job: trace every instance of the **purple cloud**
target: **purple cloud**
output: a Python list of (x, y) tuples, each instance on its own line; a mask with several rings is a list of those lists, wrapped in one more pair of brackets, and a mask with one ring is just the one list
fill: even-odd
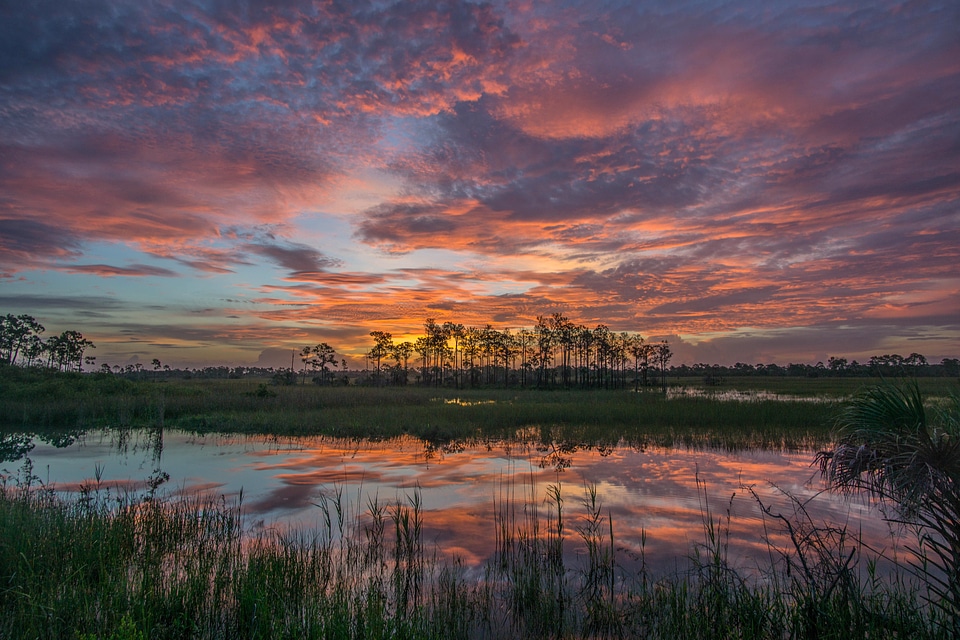
[[(256, 313), (220, 306), (210, 312), (251, 324), (302, 326), (304, 304), (318, 317), (339, 318), (351, 327), (393, 319), (414, 327), (424, 312), (480, 314), (517, 325), (547, 310), (568, 310), (579, 319), (667, 335), (803, 327), (824, 331), (843, 322), (914, 341), (923, 322), (952, 334), (960, 226), (960, 43), (956, 36), (960, 5), (951, 2), (858, 4), (651, 2), (476, 3), (429, 0), (339, 3), (277, 2), (162, 4), (129, 1), (69, 3), (42, 0), (10, 6), (0, 27), (0, 272), (9, 286), (33, 286), (44, 269), (58, 300), (77, 275), (182, 275), (243, 288), (261, 304)], [(119, 266), (99, 250), (113, 244), (140, 255)], [(150, 265), (162, 258), (179, 271)]]

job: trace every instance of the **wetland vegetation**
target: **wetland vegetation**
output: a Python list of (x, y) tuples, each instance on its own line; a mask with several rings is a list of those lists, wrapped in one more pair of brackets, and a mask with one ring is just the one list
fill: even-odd
[(669, 399), (661, 393), (614, 392), (602, 390), (560, 390), (446, 389), (359, 387), (322, 387), (314, 385), (270, 385), (261, 379), (141, 381), (100, 374), (51, 374), (45, 371), (7, 370), (0, 380), (0, 421), (3, 427), (42, 433), (99, 428), (171, 427), (203, 432), (235, 432), (370, 438), (386, 438), (409, 434), (435, 443), (459, 439), (506, 438), (527, 427), (540, 427), (544, 438), (604, 442), (651, 440), (661, 443), (677, 440), (734, 446), (801, 446), (826, 441), (834, 405), (802, 399), (731, 402), (709, 396)]
[[(321, 525), (312, 530), (262, 530), (251, 537), (243, 525), (243, 503), (218, 499), (166, 499), (156, 485), (139, 499), (113, 493), (93, 478), (74, 499), (65, 500), (40, 482), (28, 464), (0, 487), (0, 574), (5, 582), (0, 594), (0, 637), (81, 638), (574, 638), (599, 637), (697, 638), (953, 637), (948, 612), (927, 602), (934, 594), (906, 567), (890, 576), (863, 567), (871, 557), (852, 531), (809, 517), (801, 503), (784, 522), (771, 510), (768, 526), (789, 525), (789, 546), (769, 545), (769, 563), (754, 568), (738, 566), (728, 554), (730, 515), (703, 505), (702, 535), (686, 570), (662, 575), (646, 569), (641, 535), (639, 556), (628, 563), (616, 525), (593, 488), (587, 487), (581, 500), (567, 502), (557, 487), (549, 487), (544, 502), (513, 503), (510, 491), (499, 494), (489, 534), (496, 542), (496, 554), (480, 571), (435, 557), (425, 532), (426, 518), (418, 493), (387, 503), (352, 504), (341, 494), (320, 501)], [(568, 547), (578, 547), (577, 561), (571, 561)]]
[[(4, 476), (0, 497), (0, 637), (81, 638), (289, 637), (346, 638), (514, 637), (789, 638), (951, 638), (957, 635), (957, 407), (948, 403), (957, 381), (949, 376), (923, 376), (896, 392), (883, 380), (848, 375), (816, 376), (760, 375), (755, 368), (718, 376), (675, 370), (656, 385), (545, 385), (540, 389), (498, 384), (386, 385), (381, 377), (348, 377), (349, 384), (303, 384), (305, 376), (180, 376), (158, 369), (154, 375), (73, 372), (0, 365), (0, 456), (26, 460), (19, 473)], [(196, 497), (184, 500), (163, 494), (160, 475), (146, 494), (119, 495), (91, 479), (76, 496), (66, 497), (41, 484), (29, 463), (31, 439), (66, 445), (91, 429), (135, 429), (376, 439), (413, 436), (429, 446), (533, 437), (562, 451), (621, 443), (732, 449), (775, 448), (822, 453), (825, 476), (841, 489), (869, 492), (903, 509), (895, 512), (915, 533), (912, 559), (900, 558), (894, 573), (878, 574), (872, 550), (842, 524), (816, 521), (799, 500), (787, 516), (758, 501), (769, 527), (788, 537), (787, 547), (770, 544), (767, 565), (743, 568), (727, 557), (731, 518), (703, 504), (702, 541), (691, 553), (689, 569), (665, 575), (650, 571), (641, 554), (627, 562), (613, 517), (590, 486), (580, 504), (567, 504), (557, 488), (546, 501), (515, 504), (501, 500), (489, 533), (496, 538), (497, 555), (481, 572), (434, 556), (424, 538), (424, 512), (416, 493), (391, 503), (350, 504), (340, 496), (318, 502), (326, 524), (317, 530), (245, 531), (242, 501)], [(871, 394), (904, 400), (883, 410), (869, 411)], [(909, 493), (924, 470), (930, 491)], [(573, 544), (582, 552), (574, 563), (563, 549)]]
[[(0, 427), (7, 432), (29, 432), (53, 439), (90, 428), (173, 427), (199, 432), (230, 432), (285, 435), (323, 435), (352, 438), (387, 438), (409, 434), (433, 443), (470, 439), (500, 439), (513, 437), (519, 430), (537, 427), (545, 440), (602, 443), (621, 441), (735, 447), (818, 447), (830, 442), (839, 402), (881, 379), (825, 378), (730, 378), (722, 387), (706, 386), (697, 378), (671, 380), (671, 389), (700, 389), (699, 395), (663, 394), (653, 390), (556, 389), (552, 390), (484, 388), (472, 389), (404, 387), (291, 385), (272, 384), (269, 378), (138, 379), (110, 374), (61, 373), (35, 368), (5, 367), (0, 368)], [(949, 378), (924, 378), (917, 380), (926, 396), (945, 397), (957, 383)], [(723, 394), (732, 390), (762, 391), (777, 395), (751, 395), (744, 401), (731, 401)]]

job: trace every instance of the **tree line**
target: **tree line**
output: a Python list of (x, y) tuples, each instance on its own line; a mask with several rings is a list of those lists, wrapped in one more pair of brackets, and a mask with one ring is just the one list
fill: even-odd
[[(138, 363), (112, 367), (104, 362), (96, 371), (139, 377), (223, 377), (272, 376), (277, 383), (306, 383), (308, 372), (316, 385), (353, 381), (377, 386), (394, 385), (448, 386), (458, 388), (489, 386), (556, 388), (635, 388), (666, 385), (666, 377), (700, 377), (708, 384), (721, 384), (726, 377), (745, 376), (864, 377), (873, 376), (960, 377), (960, 358), (946, 358), (936, 365), (919, 353), (874, 355), (863, 363), (836, 356), (815, 364), (761, 364), (709, 365), (701, 363), (667, 367), (673, 354), (667, 341), (648, 342), (637, 332), (615, 332), (602, 323), (593, 328), (575, 323), (559, 312), (548, 316), (538, 316), (536, 326), (515, 330), (468, 326), (454, 322), (424, 321), (423, 334), (412, 341), (395, 341), (390, 331), (371, 331), (372, 346), (365, 353), (366, 365), (363, 371), (349, 370), (347, 360), (325, 341), (299, 350), (299, 367), (292, 359), (290, 369), (219, 366), (188, 370), (172, 369), (154, 357), (151, 372)], [(30, 314), (0, 316), (0, 365), (40, 366), (62, 371), (84, 371), (84, 364), (93, 369), (96, 358), (85, 353), (96, 346), (73, 329), (43, 339), (44, 327)]]
[(422, 335), (412, 341), (395, 342), (390, 332), (372, 330), (373, 346), (366, 354), (373, 384), (444, 386), (459, 388), (483, 386), (571, 388), (621, 388), (665, 384), (667, 366), (673, 354), (667, 341), (649, 343), (636, 332), (615, 332), (603, 324), (591, 328), (573, 322), (560, 312), (549, 316), (538, 316), (536, 326), (516, 330), (466, 326), (460, 323), (425, 320)]
[(95, 357), (84, 355), (88, 349), (96, 348), (93, 342), (84, 338), (80, 332), (73, 330), (64, 331), (60, 334), (43, 339), (42, 335), (46, 330), (34, 317), (24, 314), (19, 315), (7, 314), (0, 319), (0, 362), (7, 365), (42, 366), (62, 371), (71, 370), (82, 371), (84, 363), (91, 365), (95, 362)]
[(709, 384), (721, 384), (726, 377), (760, 376), (791, 377), (898, 377), (960, 377), (960, 358), (945, 358), (939, 363), (930, 363), (923, 354), (913, 353), (905, 357), (898, 354), (873, 355), (864, 363), (839, 357), (829, 357), (827, 363), (806, 364), (792, 363), (785, 365), (759, 363), (754, 365), (739, 362), (732, 366), (710, 365), (701, 363), (671, 367), (671, 374), (685, 377), (700, 376)]
[[(865, 363), (831, 356), (826, 364), (737, 364), (730, 366), (702, 364), (667, 366), (673, 354), (667, 341), (649, 342), (636, 332), (615, 332), (602, 324), (592, 328), (572, 322), (560, 312), (549, 316), (539, 316), (533, 329), (497, 329), (488, 324), (481, 328), (448, 321), (440, 323), (428, 318), (423, 325), (423, 334), (412, 341), (395, 341), (392, 333), (380, 330), (369, 332), (374, 344), (365, 354), (366, 364), (358, 382), (373, 385), (411, 385), (463, 388), (485, 386), (568, 388), (616, 388), (665, 386), (667, 377), (701, 377), (706, 384), (718, 384), (732, 376), (848, 377), (901, 376), (926, 377), (960, 377), (960, 359), (946, 358), (939, 364), (929, 363), (923, 354), (913, 353), (906, 357), (896, 354), (874, 355)], [(335, 381), (338, 357), (334, 348), (325, 342), (301, 349), (300, 382), (306, 382), (308, 369), (315, 374), (311, 379), (319, 385)], [(295, 382), (298, 376), (292, 366), (284, 381)], [(339, 360), (343, 373), (347, 372), (346, 359)]]

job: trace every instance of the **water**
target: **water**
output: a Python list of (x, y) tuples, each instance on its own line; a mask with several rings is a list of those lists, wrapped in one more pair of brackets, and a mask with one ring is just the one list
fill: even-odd
[[(567, 551), (573, 561), (586, 550), (579, 532), (587, 525), (585, 501), (588, 487), (594, 487), (605, 518), (612, 518), (618, 561), (625, 566), (638, 565), (642, 559), (653, 572), (666, 573), (689, 569), (690, 559), (706, 542), (705, 523), (713, 523), (728, 545), (728, 560), (736, 567), (748, 570), (768, 566), (778, 550), (792, 547), (781, 522), (760, 510), (758, 499), (773, 512), (802, 522), (801, 504), (815, 526), (846, 526), (880, 552), (893, 553), (895, 540), (876, 505), (824, 492), (812, 451), (731, 451), (633, 446), (557, 448), (528, 441), (457, 444), (436, 449), (412, 438), (383, 441), (347, 441), (321, 437), (296, 439), (140, 431), (120, 436), (115, 432), (87, 432), (65, 447), (34, 440), (28, 455), (39, 480), (65, 494), (76, 493), (84, 484), (117, 493), (145, 491), (157, 469), (170, 475), (160, 492), (171, 499), (200, 492), (235, 504), (241, 497), (248, 531), (307, 529), (320, 527), (323, 501), (340, 495), (349, 510), (348, 521), (362, 520), (369, 501), (383, 505), (408, 504), (419, 495), (424, 523), (424, 543), (441, 558), (458, 558), (467, 566), (481, 567), (494, 553), (496, 508), (510, 504), (518, 526), (534, 506), (544, 515), (556, 507), (546, 501), (548, 487), (559, 486), (563, 502)], [(12, 483), (21, 462), (0, 462), (0, 472)]]
[(670, 399), (693, 398), (704, 398), (715, 400), (731, 402), (753, 402), (768, 401), (791, 402), (838, 403), (848, 400), (850, 398), (821, 395), (799, 395), (783, 394), (761, 390), (745, 390), (729, 389), (725, 390), (705, 389), (696, 387), (673, 386), (667, 389), (666, 397)]

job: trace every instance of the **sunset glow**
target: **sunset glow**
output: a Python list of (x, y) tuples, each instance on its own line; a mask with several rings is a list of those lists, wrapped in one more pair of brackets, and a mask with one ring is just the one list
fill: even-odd
[[(243, 492), (243, 512), (253, 530), (294, 531), (301, 529), (323, 531), (321, 503), (341, 497), (350, 527), (369, 522), (369, 504), (381, 504), (388, 514), (398, 505), (408, 506), (416, 494), (422, 501), (424, 536), (431, 553), (476, 569), (495, 557), (497, 517), (507, 515), (516, 531), (522, 529), (536, 509), (545, 537), (548, 522), (557, 515), (548, 490), (552, 485), (562, 492), (566, 547), (573, 563), (585, 552), (580, 534), (586, 521), (587, 487), (595, 488), (605, 516), (613, 519), (618, 537), (619, 561), (629, 567), (644, 552), (651, 569), (659, 573), (676, 570), (704, 539), (705, 508), (730, 527), (731, 559), (749, 567), (769, 553), (767, 538), (779, 546), (790, 543), (774, 521), (764, 524), (749, 486), (771, 507), (791, 509), (784, 492), (809, 499), (805, 506), (818, 518), (830, 517), (857, 523), (860, 534), (881, 548), (891, 544), (888, 526), (881, 518), (862, 517), (875, 513), (867, 502), (824, 493), (807, 454), (763, 450), (730, 452), (675, 448), (615, 446), (602, 453), (593, 448), (570, 452), (571, 467), (558, 471), (531, 442), (468, 444), (458, 451), (425, 451), (422, 440), (405, 438), (379, 442), (319, 438), (293, 439), (206, 436), (167, 432), (162, 456), (176, 496), (224, 495), (229, 504)], [(153, 454), (141, 444), (125, 465), (118, 462), (128, 454), (111, 452), (111, 445), (92, 433), (85, 445), (90, 452), (74, 460), (61, 448), (40, 444), (31, 453), (38, 463), (55, 462), (53, 484), (60, 492), (77, 492), (83, 484), (93, 485), (94, 461), (99, 460), (107, 471), (102, 484), (115, 491), (144, 491), (146, 482), (127, 478)]]
[(0, 27), (0, 313), (31, 314), (52, 333), (75, 328), (95, 343), (98, 364), (148, 363), (155, 357), (172, 366), (289, 364), (291, 350), (324, 341), (360, 367), (373, 329), (416, 337), (426, 318), (506, 329), (533, 326), (537, 316), (561, 312), (577, 323), (670, 340), (675, 363), (802, 362), (919, 351), (932, 362), (960, 355), (960, 8), (957, 2), (776, 3), (444, 1), (238, 3), (37, 1), (10, 4)]

